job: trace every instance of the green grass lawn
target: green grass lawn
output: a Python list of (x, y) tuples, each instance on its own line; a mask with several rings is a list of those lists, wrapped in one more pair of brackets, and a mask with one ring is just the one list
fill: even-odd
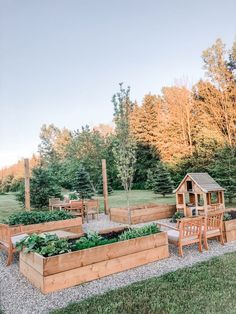
[[(165, 204), (175, 204), (175, 195), (168, 195), (164, 197), (158, 194), (154, 194), (152, 191), (140, 190), (132, 190), (130, 194), (130, 204), (133, 205), (146, 204), (150, 203)], [(126, 195), (124, 191), (112, 191), (114, 192), (110, 195), (109, 196), (109, 207), (125, 207), (127, 203), (126, 202)], [(100, 201), (100, 205), (102, 209), (104, 208), (103, 199), (103, 197), (99, 197)]]
[[(130, 194), (130, 204), (132, 205), (152, 203), (165, 204), (175, 204), (175, 199), (174, 195), (163, 197), (160, 195), (155, 194), (151, 191), (139, 190), (133, 190)], [(0, 221), (6, 218), (12, 213), (21, 209), (21, 205), (17, 201), (14, 193), (9, 193), (5, 195), (0, 195)], [(126, 206), (126, 196), (124, 191), (114, 191), (109, 197), (109, 207), (119, 207)], [(103, 212), (104, 204), (103, 197), (99, 196), (100, 203), (100, 207)]]
[(90, 313), (112, 314), (123, 313), (153, 313), (168, 314), (217, 313), (236, 313), (236, 300), (235, 296), (236, 288), (236, 269), (235, 265), (236, 259), (236, 253), (230, 253), (196, 265), (190, 268), (185, 268), (165, 275), (158, 278), (149, 279), (126, 287), (111, 291), (102, 295), (93, 297), (75, 304), (72, 304), (65, 308), (52, 312), (56, 314), (79, 313), (83, 314)]
[(8, 193), (4, 195), (0, 195), (0, 222), (11, 214), (22, 209), (22, 208), (19, 202), (17, 202), (16, 198), (14, 193)]

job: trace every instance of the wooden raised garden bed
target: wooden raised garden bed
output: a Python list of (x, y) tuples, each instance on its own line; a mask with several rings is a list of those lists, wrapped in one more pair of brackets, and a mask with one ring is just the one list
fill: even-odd
[(236, 241), (236, 210), (232, 210), (234, 211), (230, 211), (229, 214), (231, 214), (232, 218), (233, 218), (232, 220), (224, 221), (223, 224), (223, 228), (224, 238), (226, 242)]
[[(136, 224), (146, 222), (153, 221), (161, 219), (169, 218), (173, 216), (176, 210), (176, 206), (174, 205), (163, 205), (153, 204), (149, 204), (147, 205), (142, 205), (132, 206), (130, 207), (131, 211), (131, 224)], [(128, 209), (126, 208), (110, 208), (110, 219), (115, 222), (123, 223), (128, 224), (129, 222)]]
[(44, 293), (48, 293), (70, 287), (106, 276), (165, 258), (169, 257), (168, 240), (166, 232), (161, 232), (155, 234), (133, 239), (95, 247), (54, 256), (48, 257), (44, 257), (36, 253), (25, 254), (21, 251), (20, 256), (20, 272), (27, 277), (29, 281)]
[[(10, 236), (14, 236), (14, 234), (25, 233), (41, 233), (58, 229), (76, 233), (81, 233), (83, 232), (82, 227), (82, 218), (78, 217), (79, 218), (74, 218), (70, 219), (55, 221), (41, 223), (37, 224), (25, 225), (13, 225), (13, 226), (5, 224), (0, 224), (0, 229), (2, 225), (6, 231), (8, 228)], [(1, 238), (0, 236), (0, 240), (1, 242)]]
[(61, 230), (69, 232), (80, 235), (83, 233), (82, 226), (82, 218), (78, 217), (79, 218), (74, 218), (70, 219), (54, 221), (41, 223), (37, 224), (27, 225), (16, 225), (0, 224), (0, 249), (3, 249), (7, 251), (8, 258), (7, 259), (7, 266), (9, 266), (12, 262), (13, 257), (13, 253), (16, 251), (15, 242), (19, 241), (27, 235), (34, 233), (39, 233), (52, 232), (56, 230), (61, 231)]

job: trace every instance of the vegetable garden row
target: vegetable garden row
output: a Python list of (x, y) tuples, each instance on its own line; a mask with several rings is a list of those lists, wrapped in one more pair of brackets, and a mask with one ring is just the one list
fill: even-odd
[[(8, 235), (13, 236), (21, 231), (28, 232), (29, 235), (17, 243), (16, 247), (20, 252), (20, 272), (27, 277), (29, 281), (44, 293), (48, 293), (66, 288), (142, 265), (169, 257), (169, 250), (167, 233), (161, 231), (155, 223), (139, 228), (132, 228), (122, 227), (104, 230), (98, 233), (82, 233), (82, 222), (81, 218), (75, 218), (69, 213), (62, 211), (57, 211), (53, 212), (30, 212), (18, 213), (10, 216), (6, 224), (0, 226), (0, 243), (4, 242), (2, 231), (4, 225), (9, 231)], [(224, 236), (227, 243), (236, 240), (236, 210), (225, 214), (225, 220), (223, 224)], [(77, 233), (77, 239), (70, 239), (60, 238), (52, 232), (59, 228), (64, 228), (71, 232)], [(52, 234), (40, 234), (46, 230), (50, 230)]]

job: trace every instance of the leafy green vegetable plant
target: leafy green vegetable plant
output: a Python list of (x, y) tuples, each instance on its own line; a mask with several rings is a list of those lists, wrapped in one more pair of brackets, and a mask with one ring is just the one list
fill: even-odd
[(67, 240), (63, 239), (59, 239), (57, 235), (53, 234), (48, 234), (42, 235), (32, 234), (16, 244), (17, 250), (19, 251), (23, 250), (24, 247), (25, 249), (25, 254), (32, 252), (35, 252), (46, 257), (60, 254), (70, 252), (71, 250), (71, 245)]
[(128, 230), (123, 232), (118, 238), (119, 241), (122, 241), (127, 240), (144, 236), (157, 233), (161, 231), (160, 230), (157, 226), (157, 225), (153, 223), (153, 224), (148, 225), (140, 228), (131, 228)]
[(30, 212), (22, 211), (13, 214), (9, 216), (7, 220), (4, 222), (10, 225), (16, 225), (21, 224), (25, 225), (36, 224), (46, 222), (63, 220), (70, 219), (74, 218), (74, 217), (71, 213), (64, 211), (34, 211)]
[(17, 247), (18, 251), (25, 249), (26, 254), (30, 252), (35, 252), (45, 257), (52, 256), (69, 252), (81, 250), (94, 247), (131, 239), (153, 234), (160, 232), (160, 231), (156, 224), (150, 224), (152, 225), (145, 226), (141, 228), (135, 228), (126, 230), (121, 234), (112, 238), (106, 238), (105, 235), (101, 235), (95, 232), (88, 233), (87, 235), (82, 237), (76, 241), (72, 241), (64, 239), (60, 239), (55, 235), (41, 235), (33, 234), (28, 237), (17, 243)]
[(176, 223), (178, 219), (184, 218), (184, 214), (180, 212), (176, 212), (172, 217), (170, 221), (171, 222)]

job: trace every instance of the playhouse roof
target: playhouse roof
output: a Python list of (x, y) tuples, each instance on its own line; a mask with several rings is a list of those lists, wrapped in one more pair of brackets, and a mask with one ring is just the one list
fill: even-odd
[(220, 186), (208, 173), (188, 173), (181, 182), (177, 188), (177, 189), (174, 190), (174, 194), (179, 189), (182, 184), (186, 179), (188, 177), (197, 184), (202, 191), (206, 193), (210, 192), (219, 191), (224, 191), (225, 189)]

